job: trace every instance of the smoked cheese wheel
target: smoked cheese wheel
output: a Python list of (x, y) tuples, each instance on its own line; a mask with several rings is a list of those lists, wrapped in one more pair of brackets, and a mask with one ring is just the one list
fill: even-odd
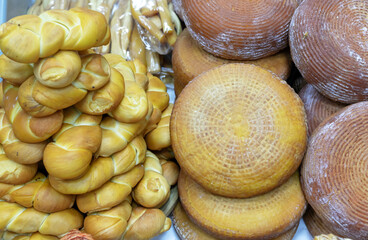
[(328, 228), (334, 231), (339, 235), (354, 239), (368, 239), (368, 192), (367, 188), (368, 184), (368, 102), (366, 101), (347, 106), (329, 117), (315, 130), (312, 136), (309, 140), (308, 148), (302, 165), (301, 178), (305, 195), (309, 203)]
[(353, 103), (361, 101), (368, 100), (368, 20), (367, 16), (368, 12), (368, 2), (360, 0), (331, 0), (327, 1), (315, 0), (308, 0), (301, 3), (294, 15), (290, 24), (290, 47), (293, 60), (296, 66), (306, 81), (314, 86), (320, 93), (333, 100), (344, 103)]
[(186, 0), (181, 0), (183, 19), (192, 36), (200, 45), (203, 49), (212, 54), (221, 58), (241, 60), (253, 60), (258, 59), (275, 54), (288, 46), (288, 36), (289, 24), (293, 14), (298, 5), (297, 0), (236, 0), (216, 0), (208, 1)]

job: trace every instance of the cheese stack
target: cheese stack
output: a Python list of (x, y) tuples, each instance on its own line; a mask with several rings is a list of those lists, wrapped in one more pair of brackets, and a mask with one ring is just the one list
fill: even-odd
[(159, 208), (169, 199), (171, 186), (176, 183), (178, 174), (175, 163), (167, 164), (146, 148), (165, 151), (171, 144), (168, 123), (172, 111), (165, 85), (159, 78), (147, 73), (146, 66), (138, 60), (127, 61), (119, 55), (109, 54), (104, 56), (94, 53), (91, 48), (103, 46), (110, 41), (110, 33), (108, 24), (103, 14), (83, 8), (74, 8), (70, 10), (49, 10), (37, 16), (31, 15), (19, 16), (0, 26), (0, 49), (5, 53), (0, 58), (0, 75), (3, 79), (1, 86), (0, 131), (1, 155), (0, 187), (1, 211), (0, 230), (5, 237), (25, 235), (35, 238), (57, 239), (74, 229), (83, 229), (95, 239), (148, 239), (169, 229), (172, 223)]
[[(194, 78), (182, 91), (175, 103), (170, 124), (172, 147), (176, 158), (181, 168), (178, 184), (179, 194), (182, 206), (189, 218), (200, 228), (214, 238), (225, 239), (273, 239), (281, 236), (296, 226), (305, 211), (306, 203), (301, 187), (297, 170), (303, 158), (307, 142), (307, 134), (306, 117), (301, 99), (284, 81), (266, 69), (251, 64), (233, 63), (213, 68)], [(184, 225), (176, 226), (180, 233)]]

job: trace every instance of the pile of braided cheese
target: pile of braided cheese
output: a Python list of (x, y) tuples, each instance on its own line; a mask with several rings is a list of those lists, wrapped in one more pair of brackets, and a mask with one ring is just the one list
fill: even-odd
[(176, 184), (175, 174), (171, 174), (177, 166), (168, 159), (173, 156), (168, 149), (171, 145), (168, 124), (172, 109), (165, 85), (160, 79), (148, 73), (146, 67), (139, 60), (127, 61), (119, 55), (111, 54), (102, 55), (94, 53), (91, 48), (106, 45), (110, 40), (110, 30), (105, 17), (100, 13), (82, 8), (74, 8), (69, 10), (51, 10), (38, 15), (26, 15), (15, 17), (0, 26), (0, 49), (4, 54), (0, 56), (0, 75), (2, 79), (0, 93), (0, 211), (2, 216), (0, 220), (0, 231), (3, 239), (11, 239), (19, 235), (35, 239), (57, 239), (74, 229), (81, 229), (96, 239), (148, 239), (170, 229), (171, 221), (159, 208), (169, 199), (171, 186)]

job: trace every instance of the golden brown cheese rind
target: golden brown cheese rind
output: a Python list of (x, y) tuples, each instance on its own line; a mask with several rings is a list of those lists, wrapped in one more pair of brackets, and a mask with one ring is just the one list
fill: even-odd
[(307, 140), (305, 114), (302, 102), (296, 93), (283, 81), (267, 70), (253, 65), (241, 64), (227, 64), (205, 72), (188, 84), (175, 103), (170, 123), (170, 130), (172, 145), (176, 158), (181, 167), (196, 181), (203, 187), (212, 193), (224, 196), (242, 198), (258, 195), (269, 191), (285, 182), (295, 171), (301, 163), (306, 147)]

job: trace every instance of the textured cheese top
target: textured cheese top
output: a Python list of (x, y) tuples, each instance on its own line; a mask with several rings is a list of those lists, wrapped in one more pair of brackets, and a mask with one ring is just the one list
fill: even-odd
[(248, 197), (266, 192), (280, 185), (288, 179), (300, 164), (305, 151), (307, 138), (304, 108), (302, 102), (296, 93), (283, 81), (267, 70), (253, 65), (241, 64), (227, 64), (210, 70), (202, 74), (189, 83), (179, 96), (174, 106), (170, 126), (172, 145), (176, 158), (181, 167), (196, 181), (202, 186), (213, 193), (230, 197)]
[(298, 5), (296, 0), (226, 0), (199, 1), (195, 0), (181, 0), (182, 12), (184, 21), (192, 36), (205, 50), (219, 57), (230, 59), (243, 60), (253, 60), (272, 55), (288, 46), (288, 36), (289, 24), (293, 14)]
[(368, 100), (368, 2), (361, 0), (330, 0), (326, 1), (318, 0), (310, 0), (302, 2), (293, 15), (290, 25), (290, 34), (289, 39), (292, 58), (296, 66), (306, 81), (314, 85), (320, 93), (335, 101), (346, 103), (352, 103), (360, 101)]

